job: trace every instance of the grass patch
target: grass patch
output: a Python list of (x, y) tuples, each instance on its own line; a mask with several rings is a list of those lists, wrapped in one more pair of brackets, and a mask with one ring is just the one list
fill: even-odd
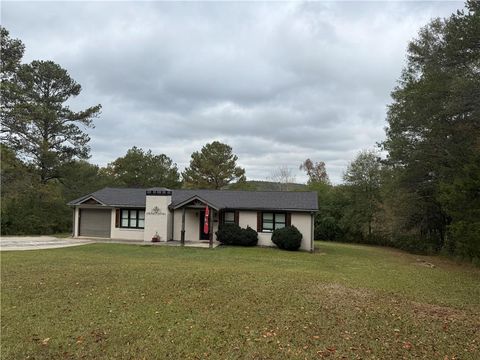
[[(477, 359), (480, 343), (480, 271), (470, 266), (457, 264), (438, 257), (422, 257), (384, 248), (332, 243), (317, 242), (318, 253), (290, 252), (261, 248), (220, 247), (213, 250), (189, 248), (139, 246), (115, 244), (95, 244), (78, 247), (26, 252), (1, 253), (1, 321), (2, 358), (105, 358), (241, 359), (323, 358), (447, 358)], [(422, 266), (426, 261), (436, 267)]]

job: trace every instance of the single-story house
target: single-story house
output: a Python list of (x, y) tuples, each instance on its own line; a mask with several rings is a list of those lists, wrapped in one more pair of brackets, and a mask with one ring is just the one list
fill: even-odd
[[(73, 223), (73, 237), (92, 237), (133, 240), (150, 242), (155, 235), (159, 236), (161, 241), (216, 241), (215, 233), (221, 223), (235, 223), (244, 228), (249, 226), (258, 232), (258, 245), (272, 246), (271, 237), (273, 230), (289, 225), (295, 225), (303, 236), (301, 249), (309, 251), (313, 250), (313, 233), (314, 215), (318, 208), (316, 192), (245, 191), (213, 190), (172, 190), (165, 188), (105, 188), (67, 203), (74, 208)], [(208, 227), (203, 223), (208, 219)], [(205, 217), (207, 207), (209, 216)]]

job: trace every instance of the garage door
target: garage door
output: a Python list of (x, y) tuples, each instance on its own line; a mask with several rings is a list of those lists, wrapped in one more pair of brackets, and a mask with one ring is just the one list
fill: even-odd
[(111, 222), (111, 210), (87, 209), (80, 209), (80, 223), (79, 234), (80, 236), (103, 237), (110, 238)]

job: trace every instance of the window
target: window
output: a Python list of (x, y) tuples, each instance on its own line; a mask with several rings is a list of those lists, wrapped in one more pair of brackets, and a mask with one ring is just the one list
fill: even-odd
[(274, 214), (274, 229), (278, 229), (282, 228), (286, 226), (286, 215), (283, 213), (276, 213), (278, 214)]
[(286, 226), (286, 214), (284, 213), (262, 213), (262, 231), (265, 232), (273, 232), (274, 229), (278, 229), (282, 228)]
[(235, 213), (232, 211), (227, 211), (229, 212), (225, 212), (224, 219), (224, 223), (235, 223)]
[(144, 210), (140, 210), (138, 211), (137, 222), (137, 227), (140, 228), (144, 228), (145, 215), (145, 211)]
[(124, 228), (136, 228), (143, 229), (144, 227), (145, 215), (145, 211), (144, 210), (132, 209), (122, 209), (121, 212), (121, 227)]

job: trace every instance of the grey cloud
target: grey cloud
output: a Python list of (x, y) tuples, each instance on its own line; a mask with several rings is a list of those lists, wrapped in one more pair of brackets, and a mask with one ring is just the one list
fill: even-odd
[(231, 144), (249, 178), (264, 179), (278, 166), (286, 165), (296, 170), (297, 180), (304, 181), (305, 177), (297, 168), (307, 156), (316, 161), (325, 161), (332, 180), (340, 183), (344, 168), (360, 149), (371, 147), (384, 136), (385, 117), (389, 96), (404, 64), (406, 45), (433, 16), (446, 16), (462, 6), (461, 2), (415, 2), (221, 3), (107, 2), (19, 2), (3, 2), (2, 22), (14, 36), (23, 39), (27, 48), (25, 60), (51, 59), (62, 65), (83, 87), (82, 95), (71, 101), (72, 108), (81, 108), (99, 103), (103, 105), (102, 117), (96, 120), (96, 128), (90, 130), (93, 162), (103, 165), (122, 155), (133, 145), (168, 154), (182, 168), (188, 164), (191, 153), (214, 139)]

